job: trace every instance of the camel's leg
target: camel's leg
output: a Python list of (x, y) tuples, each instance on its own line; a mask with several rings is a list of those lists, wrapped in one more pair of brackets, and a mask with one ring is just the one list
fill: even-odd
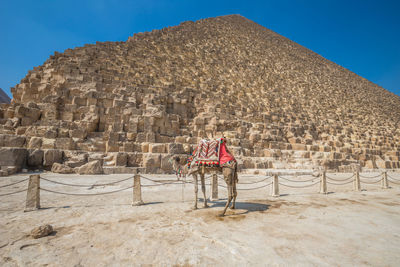
[(203, 194), (204, 200), (204, 208), (207, 208), (208, 207), (207, 202), (206, 193), (205, 180), (205, 176), (203, 172), (200, 177), (201, 177), (201, 186)]
[(232, 200), (233, 196), (232, 195), (233, 188), (232, 190), (232, 185), (231, 183), (227, 183), (228, 189), (228, 199), (225, 206), (224, 210), (220, 215), (220, 216), (224, 216), (225, 213)]
[(236, 180), (234, 178), (233, 180), (233, 187), (232, 185), (233, 191), (233, 197), (231, 209), (235, 209), (235, 205), (237, 194), (236, 184)]
[(197, 174), (193, 174), (194, 182), (195, 196), (195, 200), (193, 209), (197, 209), (198, 192), (198, 183)]

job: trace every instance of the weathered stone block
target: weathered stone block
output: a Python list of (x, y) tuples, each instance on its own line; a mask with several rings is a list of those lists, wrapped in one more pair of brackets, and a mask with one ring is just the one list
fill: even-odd
[(16, 135), (0, 134), (0, 147), (23, 147), (25, 143), (25, 137)]
[(67, 174), (74, 173), (74, 169), (69, 166), (63, 164), (57, 163), (55, 163), (52, 165), (51, 172), (56, 173)]
[(27, 162), (29, 167), (39, 167), (43, 166), (43, 161), (44, 153), (42, 150), (36, 149), (32, 149), (28, 151), (30, 152), (29, 153)]
[(101, 164), (100, 161), (96, 160), (94, 161), (88, 162), (88, 163), (80, 167), (74, 169), (75, 172), (82, 175), (85, 174), (101, 174), (103, 173), (103, 169)]
[(127, 165), (128, 155), (127, 153), (116, 153), (115, 156), (115, 165), (118, 166), (125, 166)]
[(26, 164), (28, 152), (25, 148), (0, 148), (0, 166), (15, 166), (19, 172)]
[(42, 139), (38, 137), (31, 137), (28, 143), (27, 148), (32, 149), (37, 149), (41, 148), (42, 144)]
[(145, 153), (147, 154), (143, 154), (143, 166), (146, 168), (147, 172), (153, 173), (157, 173), (159, 170), (161, 166), (161, 155), (157, 154), (153, 154)]
[(49, 150), (45, 150), (44, 153), (44, 158), (43, 165), (47, 167), (52, 166), (55, 162), (60, 163), (62, 163), (63, 156), (63, 152), (61, 150), (51, 149)]
[(150, 144), (149, 145), (149, 152), (152, 153), (164, 153), (166, 152), (165, 145), (166, 144), (158, 143), (152, 143)]

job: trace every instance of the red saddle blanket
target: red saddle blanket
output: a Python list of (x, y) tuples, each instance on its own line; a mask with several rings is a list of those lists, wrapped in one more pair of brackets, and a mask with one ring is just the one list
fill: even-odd
[(189, 166), (194, 164), (198, 166), (203, 165), (211, 167), (218, 166), (222, 166), (224, 163), (235, 160), (234, 156), (231, 154), (226, 146), (226, 142), (224, 138), (221, 138), (213, 140), (204, 139), (200, 141), (189, 160)]

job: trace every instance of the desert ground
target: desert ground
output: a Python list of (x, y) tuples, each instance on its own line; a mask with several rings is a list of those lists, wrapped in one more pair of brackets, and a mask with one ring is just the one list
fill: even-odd
[[(362, 184), (362, 192), (353, 191), (352, 183), (345, 185), (328, 185), (329, 194), (319, 194), (319, 184), (304, 188), (293, 188), (280, 186), (280, 197), (270, 197), (271, 186), (261, 187), (269, 181), (253, 183), (264, 179), (265, 175), (250, 175), (240, 174), (238, 189), (261, 188), (252, 190), (238, 190), (237, 210), (228, 210), (226, 217), (219, 217), (226, 200), (226, 189), (219, 186), (219, 200), (210, 201), (210, 208), (203, 208), (201, 200), (198, 210), (193, 210), (193, 184), (170, 184), (177, 178), (172, 175), (142, 175), (166, 184), (155, 183), (142, 178), (142, 185), (156, 185), (142, 188), (143, 206), (132, 206), (132, 189), (104, 195), (88, 196), (61, 195), (41, 190), (41, 210), (24, 212), (26, 192), (0, 197), (0, 266), (249, 266), (400, 266), (400, 185), (389, 184), (390, 189), (382, 189), (380, 184)], [(122, 189), (132, 185), (132, 179), (106, 186), (97, 185), (130, 178), (131, 174), (107, 175), (64, 175), (49, 173), (41, 173), (41, 177), (54, 181), (72, 184), (93, 185), (86, 187), (72, 187), (41, 180), (41, 187), (57, 192), (91, 194)], [(30, 230), (42, 224), (50, 224), (55, 228), (52, 235), (37, 239), (30, 238)], [(27, 173), (1, 178), (0, 187), (27, 178)], [(27, 181), (0, 189), (0, 195), (27, 188)], [(336, 174), (337, 178), (345, 179), (349, 174)], [(207, 184), (207, 198), (212, 193)], [(308, 178), (299, 176), (292, 178), (300, 180)], [(391, 174), (400, 180), (400, 173)], [(302, 183), (286, 182), (291, 185), (298, 185)]]

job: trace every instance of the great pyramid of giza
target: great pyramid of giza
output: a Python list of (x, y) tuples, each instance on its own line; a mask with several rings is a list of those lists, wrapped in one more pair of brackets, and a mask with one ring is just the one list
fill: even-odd
[(308, 169), (319, 167), (341, 171), (356, 168), (400, 168), (400, 100), (398, 96), (278, 34), (239, 15), (230, 15), (182, 23), (178, 26), (133, 35), (125, 42), (100, 42), (54, 54), (42, 65), (33, 69), (12, 89), (13, 99), (11, 105), (1, 104), (0, 147), (12, 157), (25, 159), (6, 163), (30, 168), (51, 168), (54, 162), (62, 163), (69, 171), (91, 161), (99, 161), (106, 173), (139, 171), (153, 173), (171, 172), (171, 165), (168, 159), (175, 154), (185, 155), (202, 138), (227, 137), (229, 146), (238, 160), (240, 170), (279, 168)]

